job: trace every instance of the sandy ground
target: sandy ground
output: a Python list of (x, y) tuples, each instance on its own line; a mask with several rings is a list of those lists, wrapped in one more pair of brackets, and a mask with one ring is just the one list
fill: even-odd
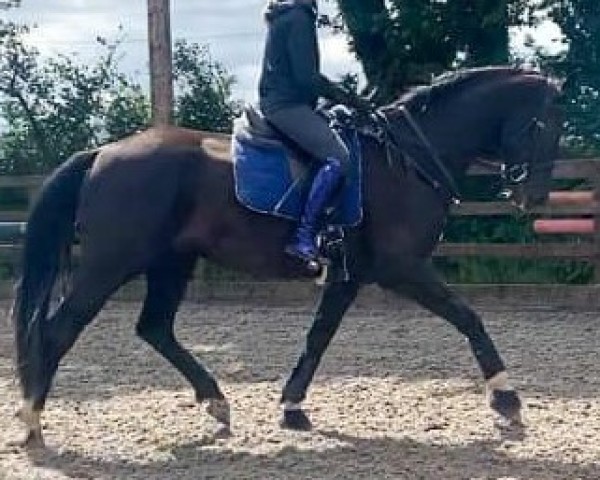
[[(272, 308), (184, 304), (178, 325), (178, 336), (218, 377), (233, 406), (234, 437), (215, 440), (212, 420), (193, 401), (191, 390), (179, 375), (133, 334), (137, 304), (114, 303), (107, 307), (93, 326), (89, 328), (61, 367), (44, 420), (47, 450), (28, 454), (8, 444), (22, 435), (21, 426), (12, 416), (19, 399), (13, 378), (10, 328), (0, 321), (0, 479), (368, 479), (600, 479), (600, 378), (598, 362), (600, 315), (593, 313), (571, 313), (539, 309), (527, 311), (480, 309), (525, 401), (525, 429), (506, 432), (494, 427), (493, 416), (484, 403), (480, 378), (463, 338), (442, 321), (414, 308), (400, 311), (352, 309), (325, 358), (306, 404), (316, 428), (306, 434), (280, 430), (278, 399), (283, 380), (297, 358), (313, 307)], [(8, 305), (0, 303), (3, 317)]]

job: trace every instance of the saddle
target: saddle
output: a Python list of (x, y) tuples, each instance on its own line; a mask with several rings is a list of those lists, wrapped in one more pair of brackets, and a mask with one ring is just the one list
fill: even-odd
[[(246, 207), (254, 211), (296, 221), (300, 218), (306, 196), (311, 185), (315, 170), (309, 162), (303, 161), (308, 155), (272, 127), (259, 110), (254, 105), (246, 105), (240, 117), (234, 121), (232, 144), (232, 157), (234, 164), (235, 190), (237, 200)], [(341, 120), (343, 116), (343, 109), (339, 108), (330, 117), (336, 120), (332, 122), (351, 153), (351, 167), (347, 182), (327, 220), (328, 225), (346, 227), (359, 225), (362, 220), (362, 163), (358, 133)]]

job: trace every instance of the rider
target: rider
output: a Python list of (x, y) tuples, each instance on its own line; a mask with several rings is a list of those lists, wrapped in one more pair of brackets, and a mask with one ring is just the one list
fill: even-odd
[(318, 260), (316, 237), (321, 216), (344, 181), (349, 169), (349, 152), (337, 133), (331, 129), (325, 119), (315, 112), (319, 96), (363, 111), (366, 107), (366, 101), (352, 95), (320, 73), (320, 56), (317, 35), (317, 0), (269, 0), (264, 15), (268, 28), (259, 86), (259, 105), (264, 116), (280, 132), (299, 146), (317, 162), (319, 167), (312, 184), (299, 224), (292, 240), (285, 248), (286, 253), (307, 262)]

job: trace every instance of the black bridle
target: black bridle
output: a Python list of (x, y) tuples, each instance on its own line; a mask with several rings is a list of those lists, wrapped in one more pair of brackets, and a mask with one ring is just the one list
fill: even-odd
[[(443, 189), (451, 202), (459, 203), (461, 196), (454, 177), (444, 164), (437, 150), (429, 140), (406, 106), (400, 105), (398, 109), (428, 156), (437, 172), (433, 176), (425, 171), (416, 161), (412, 160), (413, 165), (417, 168), (424, 177), (436, 190)], [(532, 172), (545, 168), (554, 161), (551, 160), (533, 163), (529, 160), (525, 162), (509, 163), (503, 162), (499, 164), (478, 159), (479, 163), (496, 167), (503, 184), (512, 187), (520, 185), (527, 181)], [(403, 149), (397, 132), (398, 128), (390, 120), (383, 110), (379, 109), (370, 116), (375, 125), (374, 132), (380, 143), (385, 143), (387, 148), (388, 163), (391, 167), (394, 162), (392, 149), (403, 154)], [(539, 139), (547, 127), (546, 122), (537, 115), (530, 118), (519, 131), (518, 136), (527, 135), (534, 135), (532, 154), (530, 158), (537, 159), (541, 145)], [(548, 95), (541, 110), (541, 116), (545, 115), (551, 101), (552, 96)]]

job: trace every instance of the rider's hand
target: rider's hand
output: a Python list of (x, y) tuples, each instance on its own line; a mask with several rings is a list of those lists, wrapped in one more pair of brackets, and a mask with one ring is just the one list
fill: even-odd
[(367, 116), (373, 113), (376, 107), (366, 98), (358, 95), (354, 95), (349, 98), (348, 105), (351, 108), (360, 116)]
[(349, 108), (358, 111), (373, 111), (373, 106), (369, 100), (357, 94), (339, 83), (334, 82), (322, 75), (320, 77), (320, 95), (336, 103), (342, 104)]

